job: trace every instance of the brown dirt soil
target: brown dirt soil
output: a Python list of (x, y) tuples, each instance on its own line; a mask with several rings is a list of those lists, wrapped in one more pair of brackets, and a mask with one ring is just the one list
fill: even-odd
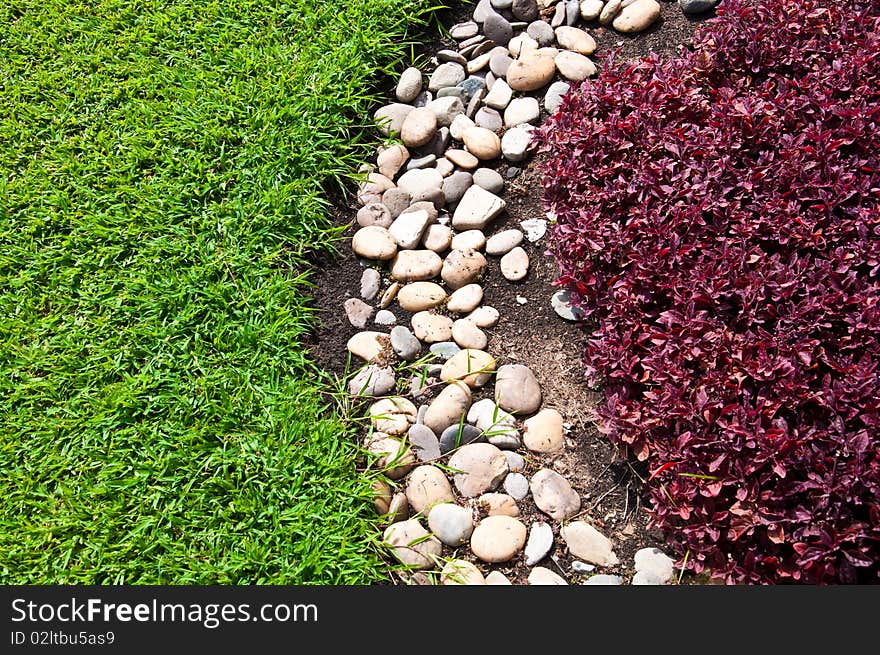
[[(527, 478), (543, 466), (554, 469), (568, 479), (583, 498), (580, 518), (586, 519), (611, 538), (622, 565), (595, 571), (620, 574), (629, 582), (635, 551), (645, 547), (664, 547), (661, 533), (647, 528), (649, 518), (641, 501), (639, 486), (645, 471), (622, 456), (596, 429), (591, 415), (602, 394), (586, 385), (580, 356), (586, 333), (581, 327), (558, 318), (550, 304), (558, 271), (555, 263), (545, 252), (547, 237), (535, 243), (522, 242), (531, 259), (530, 273), (522, 282), (512, 283), (501, 277), (498, 257), (487, 257), (490, 264), (483, 280), (485, 304), (497, 308), (502, 316), (496, 327), (485, 330), (490, 337), (487, 349), (500, 363), (524, 363), (534, 371), (545, 393), (543, 407), (557, 407), (569, 425), (564, 453), (555, 456), (527, 455)], [(314, 305), (319, 313), (320, 324), (311, 339), (312, 355), (320, 367), (337, 376), (346, 375), (346, 341), (359, 330), (351, 326), (341, 306), (348, 297), (358, 297), (362, 266), (348, 247), (358, 206), (352, 190), (346, 198), (332, 197), (335, 224), (348, 226), (337, 258), (320, 263), (313, 279), (316, 284)], [(597, 62), (607, 50), (620, 46), (619, 59), (633, 60), (654, 51), (670, 57), (689, 41), (698, 22), (684, 16), (675, 2), (664, 2), (661, 21), (640, 35), (622, 35), (594, 24), (583, 26), (598, 40)], [(509, 166), (502, 162), (495, 167), (505, 177), (507, 210), (486, 229), (486, 236), (513, 227), (528, 218), (546, 218), (540, 203), (540, 179), (533, 158), (514, 177), (508, 177)], [(580, 575), (571, 570), (571, 559), (559, 537), (552, 552), (540, 563), (575, 584), (592, 574)], [(515, 583), (524, 584), (529, 571), (521, 555), (504, 565), (479, 565), (484, 572), (497, 568)], [(548, 520), (558, 537), (558, 522), (551, 521), (537, 509), (530, 496), (519, 502), (522, 521), (529, 526), (533, 521)], [(445, 27), (470, 18), (474, 5), (459, 5), (438, 16)], [(426, 34), (426, 44), (418, 53), (422, 62), (439, 49), (456, 47), (453, 41)], [(409, 325), (410, 315), (393, 302), (388, 309), (395, 313), (399, 324)], [(354, 408), (355, 415), (365, 414), (366, 403)], [(388, 271), (383, 271), (383, 290), (389, 285)], [(475, 402), (491, 392), (474, 393)], [(408, 376), (403, 375), (400, 384), (408, 386)], [(525, 304), (518, 303), (517, 296), (527, 299)], [(444, 556), (454, 555), (444, 546)], [(684, 583), (693, 582), (690, 576), (684, 576)]]

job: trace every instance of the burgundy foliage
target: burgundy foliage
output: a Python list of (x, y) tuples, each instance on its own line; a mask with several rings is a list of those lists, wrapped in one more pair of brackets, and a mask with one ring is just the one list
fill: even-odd
[(880, 579), (880, 93), (880, 1), (725, 0), (718, 19), (705, 24), (690, 47), (668, 63), (652, 57), (632, 65), (607, 61), (601, 76), (573, 91), (540, 133), (545, 206), (557, 216), (551, 247), (562, 272), (559, 282), (571, 290), (592, 331), (585, 354), (586, 365), (605, 386), (606, 401), (599, 411), (601, 426), (615, 443), (626, 444), (653, 474), (646, 487), (653, 519), (695, 571), (708, 570), (732, 583), (877, 583)]

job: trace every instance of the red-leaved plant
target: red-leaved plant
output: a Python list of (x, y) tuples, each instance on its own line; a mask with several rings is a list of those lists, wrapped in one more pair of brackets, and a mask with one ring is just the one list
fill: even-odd
[(626, 444), (654, 475), (645, 486), (653, 518), (694, 571), (708, 570), (732, 583), (878, 583), (880, 574), (880, 57), (880, 1), (821, 2), (816, 0), (724, 0), (718, 19), (704, 24), (690, 48), (669, 62), (653, 56), (631, 65), (606, 61), (602, 74), (572, 91), (539, 135), (545, 206), (557, 216), (550, 245), (562, 271), (559, 283), (571, 290), (591, 329), (584, 360), (606, 390), (599, 423), (615, 443)]

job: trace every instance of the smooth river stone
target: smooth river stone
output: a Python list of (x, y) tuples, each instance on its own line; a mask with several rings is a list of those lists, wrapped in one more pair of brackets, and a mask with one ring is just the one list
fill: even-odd
[(450, 289), (455, 290), (472, 283), (482, 274), (488, 264), (481, 252), (471, 249), (465, 250), (452, 250), (445, 258), (441, 271), (441, 276), (443, 280)]
[(619, 564), (619, 560), (613, 549), (611, 541), (591, 525), (583, 521), (574, 521), (563, 526), (560, 533), (570, 552), (576, 557), (592, 564), (600, 566), (614, 566)]
[[(506, 206), (506, 202), (494, 194), (474, 184), (467, 190), (456, 208), (452, 218), (452, 227), (461, 231), (473, 229), (484, 230), (488, 223), (502, 212)], [(386, 258), (391, 259), (393, 254)]]
[(440, 253), (446, 251), (450, 247), (454, 232), (449, 226), (437, 224), (433, 224), (428, 226), (422, 238), (422, 245), (426, 248), (435, 252)]
[(417, 415), (417, 408), (407, 399), (399, 397), (381, 399), (370, 406), (369, 412), (373, 427), (376, 431), (389, 435), (404, 435), (416, 421)]
[(510, 364), (499, 367), (495, 382), (495, 399), (499, 406), (506, 411), (516, 414), (531, 414), (537, 411), (541, 405), (542, 395), (540, 385), (531, 370), (524, 365), (516, 364)]
[(471, 511), (467, 508), (456, 505), (451, 502), (447, 502), (433, 505), (428, 515), (428, 526), (432, 533), (439, 538), (442, 543), (454, 548), (467, 542), (473, 531), (473, 523)]
[(530, 488), (535, 505), (542, 511), (558, 521), (563, 521), (575, 515), (580, 511), (581, 503), (579, 495), (575, 492), (568, 481), (557, 473), (549, 469), (541, 469), (530, 479)]
[(451, 339), (452, 331), (453, 319), (449, 317), (427, 311), (422, 311), (416, 313), (412, 318), (411, 323), (415, 336), (421, 341), (427, 343), (433, 343), (449, 341)]
[(435, 504), (454, 502), (454, 495), (450, 483), (442, 470), (434, 466), (425, 464), (417, 467), (411, 472), (407, 481), (406, 496), (409, 503), (417, 513), (426, 514)]
[(514, 61), (508, 69), (506, 80), (511, 89), (524, 92), (537, 90), (547, 85), (552, 79), (556, 71), (556, 66), (552, 57), (535, 54), (528, 54)]
[(405, 119), (415, 108), (412, 105), (400, 103), (393, 103), (379, 108), (374, 114), (373, 117), (377, 124), (380, 133), (387, 137), (393, 134), (399, 134)]
[(486, 243), (486, 254), (493, 256), (500, 256), (506, 254), (521, 243), (524, 238), (524, 234), (520, 230), (514, 229), (508, 229), (491, 236)]
[(660, 17), (661, 11), (661, 5), (655, 0), (635, 0), (635, 2), (623, 7), (612, 23), (612, 27), (616, 30), (623, 33), (633, 33), (640, 32), (648, 28)]
[(435, 283), (422, 281), (409, 283), (402, 287), (398, 293), (397, 299), (402, 308), (411, 312), (419, 312), (425, 310), (431, 309), (441, 304), (447, 297), (446, 291), (439, 285)]
[(397, 174), (409, 158), (410, 154), (407, 148), (403, 145), (399, 144), (395, 144), (382, 151), (377, 157), (377, 164), (380, 173), (388, 178), (393, 180)]
[[(464, 381), (469, 387), (474, 388), (484, 386), (491, 379), (496, 363), (494, 358), (488, 353), (482, 350), (466, 349), (461, 351), (448, 360), (443, 366), (440, 373), (440, 378), (445, 381), (458, 380)], [(450, 337), (452, 326), (450, 321)]]
[(594, 75), (598, 72), (594, 63), (587, 57), (575, 52), (563, 51), (558, 54), (555, 59), (555, 64), (561, 76), (570, 81), (578, 82)]
[(596, 51), (597, 45), (593, 37), (583, 30), (574, 27), (566, 26), (562, 26), (557, 28), (555, 32), (556, 40), (562, 48), (584, 55), (589, 55)]
[(390, 343), (390, 336), (380, 332), (366, 331), (357, 333), (350, 338), (347, 343), (347, 349), (354, 355), (370, 363), (384, 363), (389, 359)]
[(486, 517), (477, 526), (472, 534), (470, 543), (472, 552), (481, 560), (491, 563), (505, 562), (511, 560), (516, 554), (522, 550), (526, 540), (527, 530), (524, 524), (513, 517), (499, 515)]
[(548, 408), (542, 410), (532, 417), (523, 421), (523, 443), (531, 451), (541, 453), (552, 453), (561, 451), (564, 447), (564, 436), (563, 417), (556, 409)]
[(440, 579), (440, 584), (445, 586), (452, 585), (486, 585), (487, 581), (477, 567), (466, 560), (458, 560), (447, 561), (441, 572)]
[(391, 278), (405, 282), (422, 281), (429, 280), (437, 276), (442, 268), (442, 260), (438, 254), (430, 250), (403, 250), (398, 253), (392, 263)]
[(456, 450), (450, 458), (448, 464), (449, 468), (457, 472), (453, 474), (453, 481), (460, 494), (469, 498), (474, 498), (497, 487), (508, 473), (507, 461), (501, 450), (487, 443), (471, 443), (463, 446)]
[(477, 308), (482, 300), (484, 293), (482, 287), (478, 284), (472, 283), (459, 288), (450, 295), (447, 302), (447, 310), (456, 313), (466, 313), (471, 312)]
[(352, 238), (352, 250), (359, 256), (373, 260), (390, 260), (397, 254), (397, 242), (387, 229), (376, 225), (360, 228)]
[(464, 131), (462, 139), (468, 151), (480, 160), (491, 160), (497, 158), (501, 153), (501, 146), (500, 139), (497, 134), (485, 128), (477, 127), (471, 127)]
[(520, 247), (516, 247), (501, 258), (500, 267), (503, 276), (510, 281), (517, 281), (522, 279), (527, 275), (529, 267), (529, 259), (528, 255), (524, 249)]
[(429, 406), (424, 418), (424, 424), (436, 434), (440, 434), (451, 425), (459, 423), (461, 418), (467, 411), (471, 404), (471, 395), (470, 388), (462, 382), (450, 382), (440, 393)]
[(490, 306), (482, 306), (473, 310), (467, 317), (475, 323), (478, 327), (485, 328), (493, 327), (498, 323), (500, 316), (498, 310)]
[(402, 103), (412, 103), (422, 90), (422, 76), (420, 70), (414, 67), (408, 67), (401, 75), (395, 90), (395, 94), (398, 101)]
[(398, 560), (403, 564), (418, 569), (425, 570), (434, 568), (442, 550), (442, 544), (437, 538), (432, 536), (415, 518), (390, 525), (383, 534), (383, 540), (393, 551)]

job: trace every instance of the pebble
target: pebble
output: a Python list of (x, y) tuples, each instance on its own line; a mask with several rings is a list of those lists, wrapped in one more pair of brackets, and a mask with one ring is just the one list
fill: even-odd
[(576, 557), (598, 566), (614, 566), (620, 563), (613, 550), (610, 540), (592, 526), (584, 521), (574, 521), (563, 526), (560, 533), (570, 552)]
[(534, 522), (531, 527), (527, 543), (524, 552), (526, 566), (533, 566), (545, 557), (553, 546), (554, 536), (551, 526), (545, 522)]
[(413, 360), (417, 357), (421, 349), (421, 344), (406, 326), (396, 326), (391, 330), (390, 339), (392, 348), (399, 357), (404, 360)]
[(359, 228), (352, 239), (352, 248), (356, 255), (372, 260), (385, 260), (392, 259), (397, 253), (397, 244), (389, 230), (376, 225)]
[(683, 13), (687, 15), (696, 15), (710, 11), (719, 5), (720, 0), (678, 0), (679, 5)]
[(483, 298), (484, 293), (482, 287), (478, 284), (472, 283), (459, 288), (450, 295), (447, 302), (447, 310), (456, 313), (468, 313), (474, 311), (479, 305)]
[(571, 87), (568, 83), (561, 81), (557, 81), (550, 85), (547, 90), (544, 99), (544, 106), (546, 111), (551, 115), (555, 114), (562, 103), (563, 97), (569, 92)]
[(395, 187), (384, 192), (382, 196), (382, 203), (388, 210), (392, 220), (397, 217), (410, 206), (412, 201), (410, 195), (405, 191), (399, 188)]
[(408, 114), (402, 125), (400, 135), (404, 145), (410, 148), (415, 148), (426, 145), (433, 139), (438, 127), (437, 115), (428, 107), (416, 108)]
[(354, 355), (370, 363), (384, 363), (390, 358), (390, 340), (388, 335), (380, 332), (368, 331), (364, 331), (354, 335), (347, 341), (347, 349)]
[(416, 338), (423, 342), (432, 343), (449, 341), (451, 338), (453, 319), (443, 315), (425, 311), (415, 313), (411, 320), (411, 324)]
[(506, 127), (514, 127), (521, 124), (537, 121), (540, 115), (540, 106), (536, 98), (526, 96), (514, 99), (509, 103), (504, 112), (504, 123)]
[(434, 224), (428, 226), (423, 236), (422, 244), (425, 248), (433, 251), (439, 253), (446, 251), (450, 246), (453, 236), (453, 230), (449, 227), (444, 225)]
[(491, 12), (493, 12), (490, 0), (479, 0), (473, 14), (473, 20), (479, 23), (483, 23)]
[(498, 571), (491, 571), (485, 578), (485, 585), (512, 585), (509, 579), (500, 572)]
[(542, 410), (532, 417), (524, 421), (523, 436), (523, 443), (530, 451), (540, 453), (554, 453), (562, 451), (564, 446), (563, 416), (555, 409), (550, 408)]
[(379, 305), (380, 308), (387, 308), (396, 297), (401, 285), (399, 282), (393, 282), (383, 294), (380, 300)]
[(551, 585), (564, 586), (568, 585), (566, 580), (552, 571), (544, 567), (536, 567), (530, 571), (527, 579), (529, 585)]
[(414, 201), (418, 197), (424, 196), (434, 190), (439, 190), (443, 181), (442, 175), (434, 169), (416, 169), (405, 173), (398, 179), (398, 188), (407, 193)]
[(417, 68), (409, 67), (400, 76), (395, 92), (397, 100), (403, 103), (409, 103), (413, 102), (422, 90), (422, 77), (421, 73)]
[(458, 63), (463, 66), (467, 64), (467, 59), (454, 50), (448, 49), (442, 49), (436, 53), (437, 59), (441, 62), (453, 62)]
[(391, 524), (385, 531), (383, 535), (383, 541), (392, 548), (395, 555), (402, 564), (422, 570), (433, 569), (436, 564), (436, 559), (440, 557), (442, 550), (442, 544), (437, 538), (430, 535), (417, 520), (411, 519)]
[(349, 381), (348, 389), (350, 394), (354, 396), (384, 396), (393, 390), (395, 385), (396, 379), (394, 369), (390, 367), (382, 367), (372, 364), (358, 371), (358, 373)]
[(501, 10), (510, 8), (513, 3), (513, 0), (490, 0), (492, 7), (497, 10)]
[(583, 319), (583, 311), (579, 308), (572, 305), (570, 298), (570, 294), (568, 290), (560, 290), (551, 296), (551, 305), (556, 313), (562, 318), (569, 321), (576, 321)]
[(633, 33), (640, 32), (648, 28), (660, 17), (661, 11), (661, 7), (657, 0), (636, 0), (630, 4), (622, 7), (621, 11), (614, 19), (611, 26), (616, 30), (623, 33)]
[(471, 512), (466, 508), (450, 503), (434, 504), (428, 514), (428, 526), (432, 533), (443, 543), (453, 548), (467, 542), (471, 536), (474, 528)]
[(440, 580), (440, 585), (483, 585), (487, 584), (486, 580), (475, 565), (465, 560), (451, 560), (446, 563), (441, 571)]
[(363, 299), (368, 300), (372, 300), (377, 296), (381, 282), (381, 274), (376, 269), (370, 268), (366, 268), (362, 274), (360, 284), (360, 294)]
[(428, 350), (441, 361), (446, 361), (462, 350), (457, 344), (452, 341), (444, 341), (442, 342), (433, 343)]
[(526, 34), (537, 42), (539, 46), (549, 46), (553, 44), (555, 39), (554, 29), (546, 22), (542, 20), (536, 20), (527, 27)]
[(509, 229), (498, 233), (489, 238), (486, 244), (486, 254), (494, 256), (500, 256), (507, 253), (517, 246), (523, 241), (524, 235), (520, 230), (513, 229)]
[(481, 160), (491, 160), (497, 158), (501, 153), (501, 146), (500, 139), (497, 134), (485, 128), (477, 127), (473, 127), (465, 130), (462, 139), (469, 152)]
[(495, 400), (501, 408), (511, 413), (532, 414), (540, 407), (542, 397), (540, 385), (531, 370), (524, 365), (516, 364), (500, 366), (496, 377), (495, 392)]
[(478, 186), (496, 195), (502, 193), (504, 189), (504, 181), (501, 175), (492, 169), (486, 168), (478, 168), (473, 175), (473, 183)]
[(393, 325), (396, 323), (396, 319), (395, 315), (391, 312), (383, 309), (384, 310), (379, 310), (376, 314), (374, 321), (376, 325), (385, 326)]
[(423, 90), (417, 97), (415, 101), (413, 101), (412, 105), (418, 108), (421, 107), (425, 107), (433, 98), (433, 94), (427, 90)]
[(602, 10), (598, 19), (600, 24), (604, 26), (610, 24), (615, 17), (620, 13), (622, 6), (622, 0), (608, 0)]
[(516, 294), (515, 299), (518, 304), (523, 305), (527, 304), (528, 300), (528, 299), (522, 296)]
[[(418, 401), (424, 400), (431, 392), (431, 387), (439, 381), (436, 378), (426, 377), (422, 374), (411, 375), (409, 387), (410, 397)], [(423, 419), (423, 415), (419, 415), (419, 420)], [(420, 414), (422, 409), (420, 406)], [(426, 406), (421, 406), (426, 408)]]
[(581, 81), (596, 74), (597, 70), (596, 66), (590, 59), (585, 56), (575, 52), (563, 51), (558, 54), (555, 59), (555, 64), (561, 76), (571, 81)]
[(483, 23), (483, 32), (486, 37), (499, 45), (503, 46), (507, 44), (513, 36), (513, 29), (509, 21), (496, 12), (490, 12)]
[(576, 560), (572, 562), (572, 568), (574, 572), (583, 574), (591, 572), (595, 570), (595, 566)]
[(377, 155), (377, 166), (381, 174), (392, 180), (397, 174), (409, 158), (410, 154), (407, 148), (400, 144), (389, 146)]
[[(483, 101), (487, 107), (497, 111), (504, 110), (512, 100), (513, 91), (510, 86), (505, 80), (499, 79), (493, 84), (491, 89)], [(485, 126), (493, 131), (500, 129), (501, 125), (500, 120), (498, 127), (494, 127), (494, 120), (491, 126)], [(508, 68), (508, 76), (510, 73), (510, 69), (514, 66), (513, 62)], [(478, 111), (477, 125), (481, 124)]]
[(452, 138), (458, 141), (461, 141), (464, 131), (471, 127), (476, 126), (473, 120), (464, 114), (459, 114), (454, 119), (450, 125), (450, 134)]
[[(474, 119), (476, 126), (485, 128), (495, 132), (499, 131), (503, 126), (503, 119), (500, 113), (495, 109), (488, 107), (483, 107), (478, 111), (476, 113)], [(492, 169), (484, 169), (488, 170)]]
[(454, 502), (454, 494), (447, 478), (442, 470), (432, 465), (424, 464), (414, 468), (407, 481), (406, 488), (406, 496), (409, 503), (417, 513), (427, 514), (432, 507), (440, 503), (449, 503)]
[(509, 68), (506, 79), (509, 86), (516, 91), (534, 91), (547, 85), (552, 79), (556, 71), (554, 61), (552, 57), (535, 54), (527, 54), (514, 61)]
[(508, 130), (504, 135), (501, 141), (502, 154), (506, 160), (516, 163), (525, 160), (527, 156), (528, 148), (531, 142), (531, 133), (522, 126), (518, 126)]
[(351, 325), (359, 329), (363, 329), (373, 313), (373, 308), (358, 298), (349, 298), (344, 302), (343, 307), (347, 317)]
[(513, 0), (511, 10), (515, 18), (521, 21), (529, 22), (534, 21), (538, 18), (539, 14), (538, 4), (537, 0)]
[(391, 215), (389, 210), (383, 203), (370, 203), (359, 209), (356, 215), (356, 221), (360, 227), (378, 226), (386, 229), (391, 225), (392, 221)]
[(526, 477), (519, 473), (508, 473), (503, 483), (504, 490), (513, 498), (518, 501), (523, 499), (528, 495), (529, 489), (529, 483)]
[(435, 163), (437, 159), (436, 155), (430, 154), (419, 158), (411, 159), (406, 166), (406, 171), (429, 167)]
[(579, 0), (565, 0), (566, 16), (566, 23), (568, 26), (572, 26), (576, 24), (580, 16), (579, 5)]
[(381, 479), (374, 479), (372, 483), (372, 488), (374, 496), (374, 507), (377, 514), (382, 515), (388, 514), (391, 500), (393, 496), (391, 487), (388, 483)]
[(433, 308), (444, 302), (447, 296), (446, 291), (439, 285), (432, 282), (421, 281), (407, 284), (400, 289), (397, 299), (402, 308), (411, 312), (419, 312)]
[(512, 179), (516, 177), (521, 173), (521, 169), (517, 167), (512, 166), (508, 166), (507, 170), (505, 171), (505, 175), (508, 179)]
[(437, 276), (442, 268), (442, 259), (438, 254), (430, 250), (404, 250), (399, 252), (392, 262), (391, 278), (405, 282), (422, 281), (429, 280)]
[(582, 0), (580, 3), (580, 11), (581, 17), (585, 22), (590, 22), (598, 19), (605, 5), (604, 0)]
[(471, 229), (455, 234), (452, 240), (451, 246), (453, 250), (481, 250), (486, 244), (486, 238), (483, 232), (477, 229)]
[(550, 469), (541, 469), (531, 478), (530, 487), (535, 504), (539, 509), (558, 521), (562, 521), (575, 515), (580, 509), (581, 503), (580, 498), (565, 478)]
[(456, 171), (442, 181), (441, 191), (447, 204), (451, 205), (459, 202), (473, 182), (473, 178), (471, 174), (465, 171)]
[(419, 461), (424, 462), (430, 461), (438, 459), (441, 455), (438, 438), (430, 428), (423, 424), (417, 423), (409, 428), (407, 436), (416, 457)]
[(515, 517), (520, 516), (520, 511), (514, 499), (507, 494), (503, 493), (490, 492), (483, 494), (477, 498), (476, 503), (477, 507), (489, 516), (501, 515)]
[(613, 586), (618, 586), (623, 584), (623, 579), (621, 576), (604, 574), (598, 574), (590, 577), (583, 583), (584, 585)]
[(403, 521), (409, 518), (409, 505), (404, 492), (399, 492), (394, 494), (389, 504), (389, 508), (385, 523), (393, 523)]
[[(490, 380), (495, 369), (495, 359), (488, 353), (482, 350), (466, 349), (456, 354), (444, 364), (440, 374), (441, 379), (445, 381), (461, 380), (472, 388), (484, 386)], [(452, 322), (450, 318), (449, 332), (451, 337)]]
[(474, 322), (479, 328), (487, 328), (494, 327), (497, 323), (500, 317), (498, 310), (490, 306), (483, 306), (475, 309), (466, 317)]
[(464, 150), (456, 149), (451, 149), (446, 152), (445, 156), (458, 167), (469, 170), (477, 168), (479, 161), (473, 154)]
[(412, 105), (399, 103), (393, 103), (379, 108), (373, 115), (374, 120), (376, 121), (379, 132), (386, 137), (395, 134), (399, 134), (405, 119), (409, 113), (415, 109)]
[(491, 71), (497, 78), (501, 78), (505, 77), (508, 69), (513, 60), (506, 51), (491, 55), (489, 62), (489, 66)]
[(449, 288), (455, 290), (473, 282), (482, 274), (488, 264), (485, 258), (480, 252), (472, 249), (462, 250), (453, 249), (445, 258), (441, 271), (441, 277)]
[(399, 397), (381, 399), (371, 405), (369, 411), (373, 427), (376, 431), (389, 435), (403, 435), (407, 433), (410, 426), (416, 422), (417, 408), (407, 399)]
[(439, 65), (429, 79), (428, 90), (432, 92), (436, 92), (442, 88), (455, 86), (464, 80), (466, 77), (465, 69), (462, 65), (454, 62), (447, 62)]
[(508, 463), (508, 467), (511, 472), (522, 472), (525, 468), (525, 459), (518, 453), (509, 450), (505, 450), (504, 453)]
[(473, 426), (466, 424), (454, 424), (445, 429), (441, 435), (439, 442), (439, 447), (441, 454), (445, 454), (460, 446), (480, 440), (482, 436), (482, 432)]
[(466, 69), (469, 74), (474, 74), (484, 69), (489, 63), (492, 55), (490, 55), (491, 51), (482, 54), (468, 62)]
[(526, 54), (536, 51), (539, 46), (538, 42), (526, 33), (525, 34), (521, 34), (513, 38), (508, 45), (509, 51), (514, 58), (519, 58)]
[(458, 23), (450, 28), (450, 34), (453, 39), (460, 41), (477, 36), (480, 27), (474, 21), (466, 21), (468, 22)]
[[(473, 229), (484, 230), (488, 223), (502, 212), (506, 207), (506, 202), (501, 198), (477, 185), (472, 185), (465, 193), (455, 210), (452, 220), (452, 227), (458, 230), (466, 230)], [(382, 230), (382, 228), (361, 228), (370, 229)], [(391, 259), (393, 254), (386, 258)]]
[(441, 434), (448, 427), (452, 425), (458, 425), (470, 406), (472, 401), (470, 388), (462, 382), (454, 381), (445, 386), (429, 406), (424, 418), (424, 424), (436, 434)]
[(559, 26), (555, 32), (556, 40), (562, 48), (584, 55), (589, 55), (595, 52), (597, 45), (593, 37), (583, 30), (574, 27), (566, 26)]
[(471, 537), (470, 544), (472, 552), (480, 559), (486, 562), (493, 563), (506, 562), (513, 558), (525, 545), (527, 530), (523, 523), (512, 517), (501, 515), (485, 517), (475, 528)]
[(432, 101), (425, 107), (435, 115), (438, 127), (449, 127), (457, 116), (464, 115), (465, 109), (461, 99), (457, 97), (446, 95)]
[(453, 323), (452, 334), (452, 338), (460, 347), (464, 348), (481, 350), (485, 349), (488, 343), (488, 338), (485, 333), (481, 330), (471, 321), (465, 318), (457, 320)]
[(448, 127), (444, 126), (438, 127), (438, 129), (434, 137), (429, 144), (423, 147), (420, 152), (427, 154), (428, 153), (434, 153), (438, 158), (441, 157), (448, 146), (451, 138)]
[(488, 443), (471, 443), (463, 446), (454, 452), (448, 463), (449, 468), (456, 471), (453, 475), (453, 482), (461, 495), (471, 498), (479, 496), (484, 493), (495, 489), (508, 473), (507, 463), (502, 451)]
[(522, 279), (527, 275), (529, 267), (529, 259), (528, 255), (524, 249), (520, 247), (516, 247), (501, 258), (500, 267), (503, 276), (510, 281), (517, 281)]
[(411, 449), (401, 440), (391, 437), (382, 437), (372, 440), (368, 445), (368, 451), (376, 457), (374, 466), (383, 471), (386, 476), (391, 479), (399, 479), (406, 475), (413, 467), (415, 459)]
[(634, 559), (635, 568), (636, 572), (632, 580), (632, 585), (664, 585), (669, 583), (673, 576), (674, 570), (674, 560), (657, 548), (643, 548), (636, 552)]

